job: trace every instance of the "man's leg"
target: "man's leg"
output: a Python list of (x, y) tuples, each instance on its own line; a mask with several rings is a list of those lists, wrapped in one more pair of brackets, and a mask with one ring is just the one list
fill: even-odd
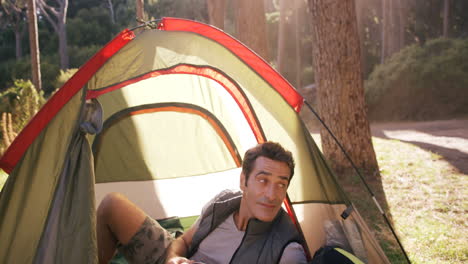
[(97, 215), (97, 231), (99, 263), (107, 263), (111, 259), (115, 252), (118, 241), (122, 244), (127, 244), (133, 236), (138, 230), (139, 230), (146, 218), (146, 214), (139, 208), (124, 196), (117, 193), (109, 193), (102, 201), (98, 208)]

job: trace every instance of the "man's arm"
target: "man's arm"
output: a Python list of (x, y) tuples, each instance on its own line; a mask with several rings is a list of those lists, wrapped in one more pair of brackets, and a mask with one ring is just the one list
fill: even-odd
[(288, 244), (284, 251), (279, 263), (282, 264), (305, 264), (308, 262), (307, 261), (303, 247), (299, 243), (295, 242), (291, 242), (293, 243)]
[(193, 226), (188, 229), (185, 233), (172, 242), (170, 246), (167, 250), (167, 260), (166, 264), (174, 264), (191, 263), (194, 262), (186, 258), (188, 251), (190, 245), (191, 245), (193, 237), (195, 233), (198, 228), (198, 221)]

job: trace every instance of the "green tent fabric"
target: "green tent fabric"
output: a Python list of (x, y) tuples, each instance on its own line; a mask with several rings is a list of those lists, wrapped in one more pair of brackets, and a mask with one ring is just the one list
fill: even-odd
[(247, 47), (218, 29), (193, 21), (171, 18), (163, 18), (156, 29), (144, 29), (137, 33), (125, 29), (84, 65), (47, 103), (18, 136), (0, 160), (0, 167), (10, 174), (0, 197), (0, 239), (6, 246), (0, 247), (0, 263), (96, 263), (95, 211), (97, 203), (109, 192), (122, 192), (154, 218), (197, 216), (203, 204), (223, 188), (239, 188), (239, 176), (243, 153), (256, 144), (268, 140), (277, 141), (292, 152), (296, 160), (296, 172), (289, 188), (285, 207), (295, 223), (304, 233), (310, 253), (338, 238), (355, 255), (369, 263), (390, 263), (356, 210), (345, 220), (339, 216), (350, 204), (299, 115), (304, 100), (287, 81)]

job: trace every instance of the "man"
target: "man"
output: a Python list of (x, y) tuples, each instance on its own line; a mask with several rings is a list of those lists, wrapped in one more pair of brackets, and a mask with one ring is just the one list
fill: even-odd
[(98, 209), (97, 230), (100, 263), (107, 263), (114, 253), (116, 247), (130, 263), (164, 263), (169, 264), (200, 263), (306, 263), (305, 254), (300, 244), (301, 240), (289, 217), (281, 207), (294, 171), (294, 161), (290, 152), (274, 142), (266, 142), (248, 150), (244, 157), (240, 179), (240, 187), (243, 192), (223, 191), (203, 208), (201, 215), (194, 225), (181, 236), (174, 240), (158, 223), (150, 218), (140, 209), (120, 194), (111, 194), (105, 197)]

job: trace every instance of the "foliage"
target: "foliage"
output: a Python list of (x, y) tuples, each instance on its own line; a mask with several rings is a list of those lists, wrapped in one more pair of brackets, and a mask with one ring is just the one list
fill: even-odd
[(5, 148), (11, 145), (11, 144), (14, 140), (16, 138), (17, 134), (13, 129), (13, 124), (12, 117), (11, 113), (7, 113), (5, 112), (1, 114), (1, 120), (0, 125), (1, 123), (2, 137), (2, 142), (4, 147), (0, 147), (0, 153), (3, 153)]
[[(408, 18), (409, 24), (407, 31), (413, 34), (422, 41), (423, 41), (441, 36), (443, 19), (442, 13), (443, 1), (412, 0), (408, 2), (410, 12)], [(468, 18), (465, 11), (468, 9), (468, 1), (451, 1), (450, 4), (451, 5), (449, 23), (450, 23), (449, 36), (456, 37), (467, 37), (468, 22)]]
[[(69, 64), (71, 68), (79, 68), (118, 33), (123, 28), (136, 26), (135, 15), (135, 1), (127, 0), (100, 1), (97, 5), (96, 1), (85, 0), (70, 1), (70, 8), (67, 21), (67, 29)], [(0, 29), (0, 92), (9, 86), (13, 85), (15, 79), (31, 79), (31, 69), (28, 45), (23, 45), (26, 56), (19, 60), (15, 60), (15, 38), (13, 29), (9, 27)], [(51, 26), (44, 18), (39, 16), (38, 19), (40, 56), (41, 64), (41, 76), (44, 93), (48, 95), (57, 88), (54, 83), (60, 73), (58, 50), (58, 38)], [(145, 8), (150, 18), (159, 18), (165, 16), (173, 16), (207, 22), (207, 12), (204, 0), (192, 0), (188, 2), (184, 0), (171, 1), (167, 0), (145, 2)], [(112, 9), (114, 13), (114, 23), (110, 16), (109, 2), (112, 3)], [(27, 43), (27, 34), (23, 34), (22, 43)]]
[[(14, 85), (14, 80), (19, 79), (31, 79), (31, 64), (29, 56), (21, 59), (17, 60), (12, 59), (0, 64), (0, 92), (9, 86)], [(41, 76), (44, 93), (47, 94), (54, 90), (53, 83), (57, 76), (59, 72), (58, 57), (56, 53), (49, 56), (41, 56)]]
[[(16, 134), (28, 123), (31, 118), (45, 102), (42, 91), (39, 94), (30, 81), (25, 81), (21, 79), (14, 80), (14, 85), (2, 93), (0, 93), (0, 113), (11, 113), (13, 122), (11, 124), (12, 130), (7, 132)], [(8, 144), (2, 141), (0, 147), (1, 148), (6, 148)], [(3, 132), (0, 138), (4, 139)], [(4, 118), (2, 122), (6, 122)]]
[(148, 15), (148, 20), (155, 19), (165, 17), (177, 17), (194, 20), (206, 23), (208, 22), (208, 13), (205, 0), (149, 0), (145, 5), (145, 10)]
[[(29, 56), (18, 60), (13, 59), (0, 63), (0, 92), (9, 86), (14, 85), (14, 79), (31, 79), (31, 66)], [(57, 88), (62, 87), (56, 85), (56, 80), (60, 73), (60, 69), (58, 61), (59, 60), (57, 52), (47, 56), (41, 56), (41, 76), (44, 93), (47, 96)], [(81, 66), (95, 54), (102, 47), (95, 45), (88, 46), (82, 47), (73, 46), (69, 47), (70, 55), (70, 65), (75, 68), (77, 68)]]
[(81, 47), (77, 46), (71, 46), (69, 47), (70, 57), (70, 67), (74, 68), (78, 68), (82, 66), (84, 64), (95, 54), (102, 48), (102, 46), (96, 45), (90, 45), (88, 46)]
[[(106, 44), (110, 39), (120, 31), (116, 24), (112, 24), (107, 11), (99, 7), (94, 7), (89, 9), (82, 9), (77, 12), (76, 17), (69, 19), (67, 26), (67, 36), (69, 40), (69, 45), (79, 47), (97, 46)], [(70, 55), (74, 53), (70, 51)]]
[(42, 91), (39, 94), (31, 82), (32, 81), (26, 80), (18, 79), (14, 81), (14, 85), (2, 93), (0, 95), (0, 112), (7, 112), (12, 113), (15, 120), (15, 129), (21, 129), (38, 110), (45, 102)]
[[(401, 48), (408, 45), (415, 44), (424, 44), (425, 42), (435, 38), (441, 37), (443, 25), (443, 0), (406, 0), (404, 1), (387, 1), (392, 2), (396, 9), (392, 12), (398, 20), (395, 22), (397, 28), (401, 22), (404, 25), (403, 34), (395, 37), (403, 37), (400, 44)], [(383, 19), (383, 10), (382, 5), (385, 1), (379, 0), (356, 0), (357, 7), (359, 18), (361, 24), (359, 30), (361, 35), (362, 47), (361, 51), (364, 57), (364, 75), (367, 79), (375, 66), (380, 62), (382, 49), (382, 27), (385, 22)], [(468, 35), (468, 17), (465, 11), (468, 7), (468, 1), (450, 1), (449, 24), (448, 31), (449, 37), (456, 38), (466, 38)], [(402, 17), (398, 16), (402, 13)]]
[(15, 46), (13, 45), (15, 41), (15, 37), (13, 31), (9, 29), (6, 29), (1, 32), (0, 37), (0, 58), (2, 58), (2, 61), (7, 59), (8, 58), (14, 58), (15, 50)]
[(376, 66), (365, 85), (366, 89), (366, 97), (369, 107), (369, 112), (371, 119), (378, 120), (412, 120), (439, 119), (462, 116), (468, 112), (468, 66), (468, 40), (456, 39), (440, 39), (429, 40), (424, 46), (412, 45), (403, 49), (390, 58), (385, 64)]
[(63, 71), (65, 70), (60, 70), (60, 73), (56, 80), (55, 79), (54, 85), (57, 89), (63, 86), (63, 84), (71, 78), (78, 70), (79, 69), (73, 68), (75, 69), (70, 69)]
[(57, 53), (55, 53), (48, 56), (41, 57), (41, 74), (43, 90), (45, 95), (47, 95), (51, 93), (55, 88), (53, 84), (54, 81), (59, 73), (60, 68), (59, 63), (59, 58)]

